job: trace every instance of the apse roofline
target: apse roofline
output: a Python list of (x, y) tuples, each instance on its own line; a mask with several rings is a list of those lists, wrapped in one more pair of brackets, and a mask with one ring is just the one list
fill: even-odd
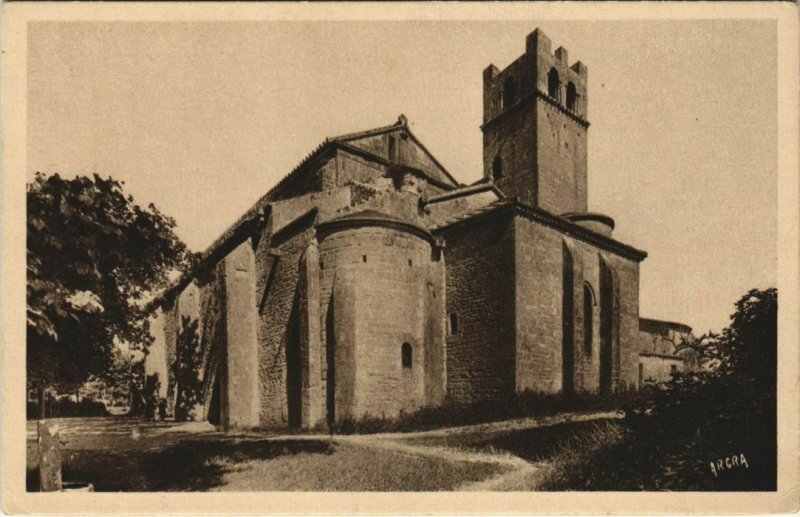
[(683, 331), (688, 333), (693, 331), (691, 326), (678, 322), (665, 320), (661, 320), (652, 318), (639, 317), (640, 325), (640, 330), (642, 322), (653, 324), (658, 326), (662, 326), (671, 328), (675, 330)]
[(331, 234), (341, 230), (362, 227), (383, 227), (402, 231), (413, 234), (427, 241), (432, 245), (436, 244), (434, 236), (427, 230), (419, 226), (409, 222), (400, 220), (380, 213), (358, 213), (354, 214), (349, 214), (317, 225), (317, 234), (320, 242)]
[(558, 230), (566, 235), (583, 241), (637, 262), (643, 261), (647, 256), (647, 252), (635, 248), (599, 234), (540, 208), (532, 207), (521, 203), (515, 199), (496, 203), (495, 207), (489, 210), (478, 211), (474, 215), (437, 227), (433, 231), (444, 231), (462, 225), (471, 223), (484, 218), (506, 213), (523, 216), (528, 219)]

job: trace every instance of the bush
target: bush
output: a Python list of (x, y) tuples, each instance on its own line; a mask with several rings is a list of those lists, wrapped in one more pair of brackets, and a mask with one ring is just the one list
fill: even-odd
[[(174, 412), (175, 421), (187, 421), (193, 419), (193, 411), (196, 405), (202, 401), (202, 382), (200, 374), (202, 359), (202, 352), (198, 328), (199, 324), (196, 319), (184, 316), (181, 321), (182, 326), (178, 336), (177, 353), (172, 368), (175, 387), (177, 394)], [(150, 397), (154, 396), (154, 393), (150, 393)]]
[[(573, 466), (550, 476), (544, 490), (721, 490), (730, 491), (775, 490), (777, 481), (776, 364), (777, 338), (777, 293), (774, 288), (763, 291), (752, 290), (737, 302), (731, 325), (719, 335), (706, 336), (703, 369), (673, 376), (670, 381), (647, 387), (637, 402), (629, 406), (618, 438), (603, 447), (580, 438), (571, 441), (569, 452), (564, 453), (561, 462)], [(737, 457), (737, 465), (725, 460)]]
[[(96, 417), (109, 416), (104, 404), (100, 402), (88, 399), (84, 399), (77, 403), (68, 399), (62, 400), (48, 400), (46, 407), (46, 418), (75, 417)], [(39, 406), (37, 401), (27, 401), (27, 419), (32, 420), (38, 419), (39, 413)]]

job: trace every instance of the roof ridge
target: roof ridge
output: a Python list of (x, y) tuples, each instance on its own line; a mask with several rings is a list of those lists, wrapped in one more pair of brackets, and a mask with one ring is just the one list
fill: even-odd
[(439, 224), (432, 227), (432, 229), (437, 229), (445, 227), (455, 223), (459, 221), (467, 219), (479, 214), (502, 206), (505, 204), (510, 204), (509, 200), (505, 199), (499, 199), (486, 205), (481, 206), (468, 211), (463, 212), (455, 217), (446, 220)]
[(390, 131), (394, 129), (398, 129), (406, 127), (406, 119), (402, 114), (396, 122), (390, 125), (355, 132), (347, 133), (328, 138), (327, 140), (334, 141), (346, 141), (372, 135)]
[(490, 182), (483, 183), (461, 186), (452, 190), (435, 195), (430, 197), (425, 200), (426, 204), (439, 202), (463, 195), (481, 191), (484, 190), (492, 190), (496, 192), (502, 200), (502, 194), (493, 182)]

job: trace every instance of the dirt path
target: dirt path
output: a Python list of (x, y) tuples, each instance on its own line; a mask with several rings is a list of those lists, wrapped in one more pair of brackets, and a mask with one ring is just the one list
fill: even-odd
[(335, 438), (334, 442), (355, 444), (367, 447), (398, 452), (406, 454), (427, 457), (433, 457), (450, 461), (484, 463), (493, 463), (518, 468), (528, 465), (526, 461), (510, 454), (496, 454), (466, 451), (444, 447), (418, 445), (405, 443), (398, 441), (362, 436), (343, 436)]

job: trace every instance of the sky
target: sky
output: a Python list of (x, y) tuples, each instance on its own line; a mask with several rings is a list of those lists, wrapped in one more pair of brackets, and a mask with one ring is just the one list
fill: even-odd
[(589, 209), (615, 218), (614, 238), (650, 254), (641, 265), (640, 316), (687, 323), (699, 334), (727, 326), (734, 302), (750, 289), (776, 286), (776, 199), (777, 179), (776, 26), (771, 20), (641, 21), (530, 21), (262, 22), (37, 22), (28, 27), (27, 174), (59, 172), (64, 176), (95, 173), (120, 179), (139, 204), (151, 203), (177, 221), (177, 233), (195, 252), (205, 248), (271, 187), (328, 136), (392, 124), (402, 112), (408, 117), (411, 129), (457, 180), (468, 184), (482, 177), (482, 70), (491, 63), (502, 69), (524, 52), (526, 35), (537, 27), (569, 52), (570, 63), (579, 60), (588, 66), (589, 174)]

